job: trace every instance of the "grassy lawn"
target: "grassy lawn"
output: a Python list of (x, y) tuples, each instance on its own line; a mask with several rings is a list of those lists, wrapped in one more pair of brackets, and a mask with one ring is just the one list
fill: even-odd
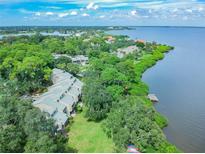
[(69, 134), (69, 141), (68, 146), (75, 150), (77, 151), (75, 152), (86, 153), (105, 153), (114, 152), (114, 145), (112, 141), (112, 139), (109, 139), (104, 132), (101, 125), (102, 125), (102, 122), (98, 123), (90, 121), (86, 121), (88, 120), (84, 117), (84, 112), (80, 112), (82, 113), (78, 113), (74, 118), (74, 122), (71, 124)]

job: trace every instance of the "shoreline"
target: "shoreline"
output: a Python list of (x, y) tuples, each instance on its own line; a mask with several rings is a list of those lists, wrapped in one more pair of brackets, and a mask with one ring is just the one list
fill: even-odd
[[(139, 78), (140, 78), (139, 81), (146, 85), (148, 89), (147, 89), (149, 92), (149, 87), (142, 79), (143, 74), (149, 69), (156, 65), (157, 63), (158, 62), (164, 59), (166, 53), (168, 53), (172, 51), (173, 49), (174, 51), (174, 47), (165, 45), (168, 48), (166, 49), (165, 49), (161, 51), (160, 50), (161, 55), (155, 59), (154, 60), (155, 61), (151, 61), (151, 62), (149, 65), (150, 60), (153, 60), (152, 58), (155, 56), (152, 54), (153, 57), (145, 58), (145, 60), (142, 58), (147, 55), (145, 55), (141, 57), (144, 61), (147, 61), (147, 65), (144, 65), (144, 69), (143, 67), (140, 71), (142, 72), (136, 77)], [(140, 63), (136, 64), (137, 65), (142, 65), (143, 62), (138, 62)], [(162, 128), (162, 129), (166, 127), (168, 124), (167, 122), (167, 125), (166, 125), (160, 128)], [(145, 94), (147, 95), (150, 93), (148, 92)], [(154, 108), (154, 104), (152, 102), (152, 104)], [(158, 113), (162, 115), (162, 114), (157, 111)], [(153, 52), (153, 53), (157, 51), (156, 50), (154, 51)], [(146, 99), (150, 101), (148, 98)]]
[[(149, 89), (147, 85), (142, 81), (142, 76), (144, 72), (156, 64), (160, 60), (164, 59), (164, 54), (172, 50), (173, 47), (165, 45), (157, 44), (153, 44), (153, 48), (152, 48), (151, 52), (146, 52), (136, 58), (128, 57), (124, 60), (133, 60), (133, 67), (132, 65), (134, 76), (133, 77), (135, 82), (129, 81), (129, 91), (127, 91), (128, 95), (119, 94), (120, 97), (125, 99), (115, 100), (116, 104), (114, 103), (106, 117), (104, 118), (105, 122), (104, 125), (105, 131), (108, 137), (111, 137), (119, 152), (120, 151), (124, 151), (127, 144), (123, 138), (121, 142), (125, 146), (119, 146), (118, 140), (116, 141), (115, 135), (121, 132), (115, 132), (115, 127), (119, 127), (119, 130), (124, 129), (124, 125), (119, 125), (117, 124), (122, 123), (130, 125), (130, 121), (128, 120), (123, 121), (125, 115), (132, 111), (134, 115), (129, 117), (138, 121), (135, 125), (141, 125), (139, 124), (144, 123), (142, 128), (137, 129), (131, 128), (125, 130), (129, 132), (131, 131), (138, 133), (139, 130), (145, 131), (144, 133), (152, 138), (153, 138), (153, 145), (149, 145), (147, 138), (144, 138), (139, 141), (133, 140), (129, 133), (128, 135), (129, 140), (141, 150), (141, 152), (179, 152), (179, 150), (172, 144), (168, 141), (162, 129), (168, 125), (168, 120), (163, 115), (156, 111), (153, 104), (147, 97)], [(134, 116), (137, 114), (142, 115), (143, 118), (138, 119), (139, 118)], [(151, 134), (147, 133), (145, 128), (150, 129)], [(114, 63), (112, 63), (113, 67), (121, 61)], [(143, 143), (143, 139), (147, 143), (147, 147)], [(146, 121), (145, 117), (150, 122), (143, 123)], [(98, 58), (98, 64), (102, 60)], [(102, 72), (107, 69), (105, 65), (105, 69), (100, 71)], [(107, 58), (112, 55), (107, 54)], [(113, 123), (113, 118), (117, 121)], [(117, 120), (118, 118), (122, 120), (121, 122)], [(154, 141), (155, 136), (158, 140)], [(140, 131), (138, 136), (142, 135)], [(89, 76), (86, 80), (89, 81)], [(153, 116), (149, 117), (150, 113)], [(136, 112), (138, 109), (139, 113)], [(113, 117), (118, 117), (117, 119)], [(149, 109), (149, 112), (146, 110)], [(155, 132), (155, 135), (152, 133)], [(123, 110), (123, 112), (119, 111)], [(148, 113), (146, 116), (146, 112)]]
[[(143, 80), (142, 82), (142, 77), (145, 72), (149, 69), (156, 65), (157, 63), (158, 62), (164, 59), (165, 55), (175, 49), (174, 48), (173, 46), (164, 45), (168, 48), (166, 49), (164, 49), (160, 51), (159, 57), (154, 57), (157, 50), (154, 50), (152, 54), (153, 55), (148, 58), (145, 58), (145, 61), (147, 61), (147, 65), (144, 65), (144, 68), (141, 69), (141, 74), (138, 75), (137, 78), (140, 78), (140, 82), (141, 82), (147, 86), (148, 90), (147, 96), (149, 93), (149, 87)], [(167, 127), (169, 124), (169, 122), (166, 116), (157, 111), (153, 103), (152, 102), (152, 106), (156, 112), (156, 113), (159, 117), (159, 121), (164, 121), (163, 124), (157, 123), (160, 127), (162, 131), (163, 135), (165, 135), (166, 140), (172, 145), (176, 147), (177, 150), (177, 151), (181, 152), (176, 146), (176, 145), (173, 144), (168, 141), (166, 135), (164, 133), (163, 129)], [(147, 56), (145, 55), (144, 55), (141, 57), (144, 61), (143, 57)], [(140, 64), (141, 66), (143, 62), (138, 61), (140, 62), (137, 64), (142, 63)], [(149, 59), (152, 62), (150, 63), (149, 64)], [(147, 97), (146, 99), (149, 101), (150, 101)], [(154, 61), (152, 61), (153, 59), (154, 58)]]

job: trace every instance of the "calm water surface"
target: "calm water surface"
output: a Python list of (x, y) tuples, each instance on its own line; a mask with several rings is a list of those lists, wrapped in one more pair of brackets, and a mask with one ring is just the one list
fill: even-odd
[(174, 144), (180, 149), (185, 152), (205, 152), (205, 28), (179, 28), (157, 27), (137, 27), (136, 30), (131, 30), (111, 31), (112, 34), (123, 34), (128, 35), (132, 38), (138, 38), (168, 44), (174, 46), (174, 50), (167, 54), (163, 60), (158, 62), (155, 66), (145, 72), (143, 76), (143, 81), (149, 85), (151, 93), (155, 93), (158, 97), (160, 101), (155, 107), (159, 112), (163, 114), (169, 119), (169, 123), (168, 127), (164, 129), (164, 131), (169, 141)]

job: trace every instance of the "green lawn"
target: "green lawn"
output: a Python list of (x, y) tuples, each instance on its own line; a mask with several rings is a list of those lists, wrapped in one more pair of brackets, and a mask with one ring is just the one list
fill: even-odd
[(105, 153), (114, 152), (114, 145), (111, 139), (107, 137), (102, 128), (102, 122), (96, 123), (97, 122), (88, 121), (84, 116), (84, 112), (77, 114), (74, 118), (74, 122), (71, 124), (69, 134), (69, 139), (68, 146), (74, 150), (75, 152), (86, 153)]

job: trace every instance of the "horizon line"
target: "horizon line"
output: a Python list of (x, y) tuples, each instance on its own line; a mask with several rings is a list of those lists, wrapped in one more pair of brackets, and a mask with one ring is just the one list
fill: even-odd
[(159, 26), (155, 25), (149, 26), (125, 26), (115, 25), (105, 26), (101, 25), (103, 26), (97, 25), (98, 26), (90, 25), (81, 25), (83, 26), (77, 25), (72, 26), (70, 25), (65, 26), (63, 25), (27, 25), (29, 26), (25, 25), (15, 25), (17, 26), (11, 25), (7, 25), (9, 26), (0, 26), (0, 28), (9, 27), (177, 27), (175, 28), (179, 27), (183, 27), (194, 28), (205, 28), (205, 26), (187, 26), (189, 25), (185, 26)]

